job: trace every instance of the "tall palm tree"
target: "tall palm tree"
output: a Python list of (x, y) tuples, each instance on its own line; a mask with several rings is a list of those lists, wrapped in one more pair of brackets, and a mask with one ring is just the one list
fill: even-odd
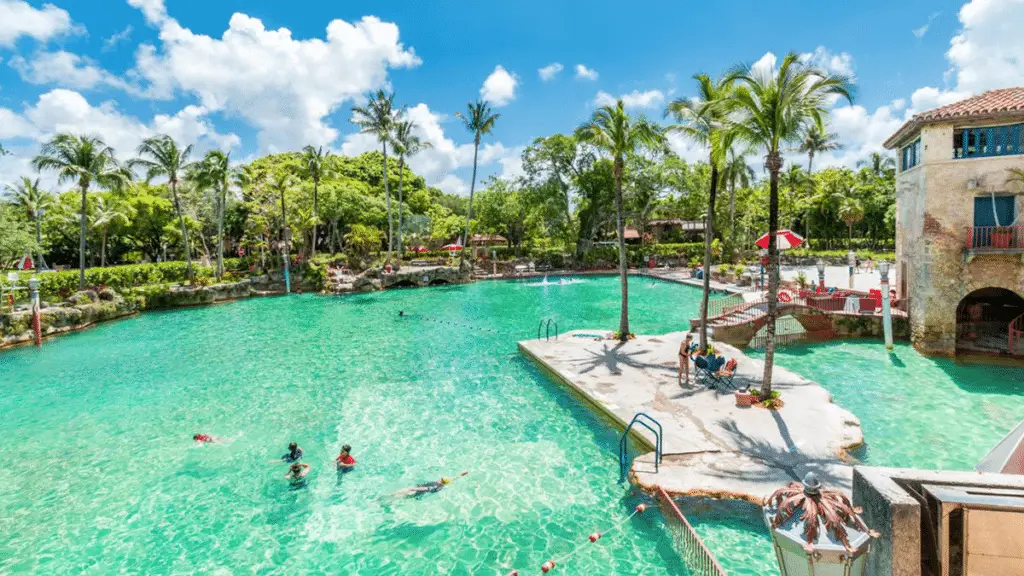
[(854, 89), (850, 80), (844, 76), (831, 74), (826, 71), (802, 62), (796, 53), (790, 53), (785, 56), (777, 69), (748, 66), (737, 67), (730, 75), (738, 83), (731, 99), (730, 112), (736, 116), (735, 134), (740, 140), (763, 149), (766, 153), (765, 166), (769, 174), (769, 279), (764, 372), (761, 390), (764, 395), (770, 395), (774, 360), (778, 289), (779, 285), (777, 236), (779, 217), (779, 174), (783, 166), (782, 151), (784, 145), (799, 142), (812, 125), (824, 130), (824, 121), (831, 98), (839, 96), (852, 103)]
[(119, 223), (123, 225), (128, 225), (134, 212), (132, 208), (115, 198), (109, 202), (102, 196), (95, 196), (96, 204), (92, 212), (92, 224), (94, 228), (99, 228), (101, 232), (101, 267), (105, 267), (105, 250), (109, 228), (111, 224)]
[(182, 149), (169, 135), (158, 135), (144, 140), (137, 150), (138, 157), (128, 161), (128, 165), (131, 169), (140, 168), (145, 171), (145, 178), (147, 182), (159, 177), (166, 177), (172, 193), (172, 197), (182, 236), (187, 266), (187, 277), (190, 284), (194, 281), (191, 256), (186, 226), (178, 192), (178, 187), (181, 177), (192, 167), (188, 160), (194, 148), (191, 144)]
[(848, 250), (852, 250), (852, 230), (853, 226), (864, 218), (864, 208), (861, 203), (852, 198), (846, 198), (839, 207), (838, 214), (839, 218), (847, 224), (849, 233), (848, 240)]
[(731, 146), (725, 107), (731, 92), (732, 79), (725, 77), (715, 80), (704, 74), (698, 74), (693, 77), (697, 81), (698, 95), (694, 98), (679, 98), (668, 104), (665, 114), (673, 116), (678, 123), (668, 127), (667, 131), (681, 134), (694, 143), (709, 150), (709, 163), (711, 167), (711, 178), (707, 213), (704, 232), (705, 242), (703, 288), (700, 312), (699, 346), (702, 351), (707, 349), (707, 330), (711, 272), (712, 244), (714, 236), (714, 219), (717, 191), (720, 179), (720, 171), (726, 160), (726, 152)]
[(39, 248), (38, 258), (36, 262), (36, 269), (46, 269), (41, 240), (41, 212), (46, 210), (53, 202), (53, 193), (40, 189), (40, 179), (33, 180), (26, 176), (22, 176), (16, 184), (6, 186), (7, 191), (11, 194), (13, 203), (22, 209), (31, 218), (35, 221), (36, 237), (36, 242)]
[(468, 209), (466, 222), (464, 246), (460, 254), (460, 270), (464, 261), (467, 248), (471, 245), (470, 232), (470, 226), (477, 168), (478, 152), (482, 135), (490, 133), (500, 115), (492, 111), (488, 103), (482, 99), (475, 102), (467, 104), (467, 115), (456, 112), (455, 116), (462, 120), (465, 126), (474, 136), (474, 158)]
[(405, 157), (411, 157), (425, 149), (433, 147), (431, 143), (423, 141), (413, 133), (416, 126), (411, 119), (401, 119), (396, 123), (393, 144), (393, 149), (399, 156), (398, 169), (399, 173), (398, 192), (398, 234), (397, 249), (400, 260), (403, 254), (403, 182)]
[(307, 145), (303, 150), (303, 166), (305, 175), (313, 181), (313, 218), (312, 239), (310, 255), (310, 260), (316, 253), (316, 246), (318, 235), (317, 225), (319, 221), (318, 187), (321, 179), (325, 174), (327, 167), (326, 161), (331, 154), (330, 150), (324, 151), (322, 146), (315, 148), (311, 145)]
[(896, 167), (896, 163), (893, 157), (876, 151), (871, 153), (867, 159), (858, 161), (857, 164), (858, 167), (870, 167), (872, 172), (877, 176), (882, 177), (888, 171), (892, 170), (894, 171)]
[(750, 150), (739, 150), (735, 145), (729, 147), (725, 163), (722, 169), (722, 181), (728, 184), (729, 190), (730, 214), (730, 245), (736, 247), (735, 200), (736, 187), (742, 188), (749, 187), (755, 179), (754, 170), (746, 163)]
[(625, 112), (623, 101), (620, 99), (615, 106), (603, 106), (595, 111), (590, 121), (578, 127), (575, 132), (575, 136), (581, 143), (588, 144), (610, 156), (613, 161), (613, 173), (615, 184), (616, 221), (619, 249), (619, 266), (621, 293), (621, 301), (619, 334), (620, 340), (626, 341), (629, 336), (628, 303), (628, 277), (627, 258), (624, 234), (624, 215), (622, 187), (624, 166), (626, 157), (645, 147), (662, 147), (664, 143), (664, 135), (661, 128), (642, 117), (633, 118)]
[(212, 189), (216, 196), (216, 204), (218, 239), (216, 266), (215, 272), (217, 280), (221, 280), (224, 270), (223, 258), (224, 248), (224, 220), (227, 195), (229, 191), (234, 172), (231, 167), (229, 154), (218, 150), (211, 150), (204, 156), (203, 160), (194, 164), (191, 173), (191, 177), (201, 187)]
[(813, 124), (808, 127), (804, 135), (798, 150), (808, 155), (808, 168), (807, 172), (809, 175), (813, 173), (813, 161), (816, 154), (821, 153), (838, 150), (843, 147), (838, 141), (838, 136), (834, 133), (828, 132), (825, 127)]
[(360, 127), (361, 132), (374, 135), (381, 144), (383, 156), (383, 174), (388, 222), (388, 243), (387, 262), (390, 263), (392, 256), (392, 244), (393, 228), (387, 159), (387, 144), (392, 141), (396, 114), (393, 104), (395, 93), (388, 94), (379, 89), (376, 94), (371, 96), (366, 106), (360, 107), (353, 107), (353, 123)]
[(87, 214), (87, 197), (89, 189), (93, 182), (109, 188), (121, 188), (130, 178), (130, 173), (119, 166), (116, 160), (113, 149), (108, 146), (99, 138), (81, 135), (77, 136), (65, 133), (57, 135), (41, 147), (40, 153), (31, 162), (36, 171), (51, 170), (57, 173), (59, 183), (74, 181), (81, 191), (80, 228), (79, 289), (85, 289)]

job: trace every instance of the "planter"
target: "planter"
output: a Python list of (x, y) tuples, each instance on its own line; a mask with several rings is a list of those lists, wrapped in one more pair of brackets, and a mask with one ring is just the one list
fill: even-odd
[(736, 406), (751, 406), (757, 402), (757, 395), (751, 392), (747, 391), (737, 391), (733, 394), (735, 395)]
[(1012, 230), (997, 230), (992, 232), (991, 239), (992, 237), (992, 244), (993, 248), (1001, 249), (1005, 249), (1009, 248), (1012, 240), (1013, 234)]

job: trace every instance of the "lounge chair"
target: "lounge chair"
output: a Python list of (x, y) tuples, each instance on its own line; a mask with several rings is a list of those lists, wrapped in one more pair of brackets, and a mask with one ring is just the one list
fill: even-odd
[[(694, 360), (697, 381), (704, 384), (709, 387), (720, 389), (727, 388), (734, 388), (733, 381), (735, 373), (735, 360), (726, 361), (725, 357), (715, 356), (709, 359), (707, 356), (697, 356)], [(725, 370), (726, 366), (732, 364), (732, 370)]]

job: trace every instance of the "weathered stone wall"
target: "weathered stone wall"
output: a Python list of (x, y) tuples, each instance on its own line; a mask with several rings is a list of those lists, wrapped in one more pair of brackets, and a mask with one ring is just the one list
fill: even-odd
[[(994, 192), (1002, 194), (1020, 192), (1006, 183), (1008, 167), (1024, 167), (1024, 156), (1011, 156), (954, 160), (953, 155), (953, 124), (926, 127), (921, 131), (923, 164), (899, 174), (897, 178), (897, 286), (905, 285), (908, 292), (900, 297), (910, 296), (911, 338), (916, 346), (927, 353), (954, 355), (956, 343), (956, 310), (963, 297), (975, 290), (988, 287), (1004, 288), (1024, 295), (1024, 264), (1020, 255), (978, 255), (968, 264), (965, 252), (967, 228), (974, 225), (974, 198)], [(1017, 215), (1024, 215), (1024, 194), (1017, 198)], [(976, 187), (968, 188), (968, 181), (976, 182)]]
[[(138, 298), (123, 298), (112, 290), (106, 289), (99, 292), (91, 291), (81, 292), (74, 295), (66, 302), (59, 305), (48, 306), (41, 310), (40, 319), (41, 331), (44, 337), (82, 329), (96, 323), (115, 319), (136, 313), (141, 309), (142, 300)], [(0, 315), (0, 348), (32, 342), (34, 338), (32, 322), (33, 318), (30, 310), (23, 310)]]
[(389, 274), (377, 269), (368, 270), (356, 277), (352, 284), (352, 290), (359, 292), (370, 292), (395, 287), (422, 287), (441, 284), (458, 284), (471, 282), (471, 272), (468, 264), (462, 268), (445, 266), (423, 267), (406, 266)]

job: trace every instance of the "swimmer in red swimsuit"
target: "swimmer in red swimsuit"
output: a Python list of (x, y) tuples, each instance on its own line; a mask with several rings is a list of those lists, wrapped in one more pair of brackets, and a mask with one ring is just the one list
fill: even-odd
[(196, 434), (193, 436), (193, 440), (200, 444), (207, 443), (212, 443), (217, 441), (215, 437), (207, 434)]
[(354, 469), (357, 461), (350, 455), (351, 445), (343, 445), (340, 453), (336, 460), (337, 467), (339, 471), (344, 472)]

